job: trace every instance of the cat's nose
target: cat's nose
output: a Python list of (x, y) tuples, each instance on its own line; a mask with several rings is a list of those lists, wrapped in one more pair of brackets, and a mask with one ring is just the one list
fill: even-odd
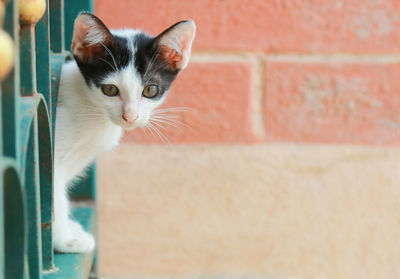
[(131, 124), (135, 122), (138, 118), (138, 115), (133, 115), (131, 116), (124, 113), (123, 115), (122, 113), (122, 117), (126, 123), (127, 122), (129, 124)]

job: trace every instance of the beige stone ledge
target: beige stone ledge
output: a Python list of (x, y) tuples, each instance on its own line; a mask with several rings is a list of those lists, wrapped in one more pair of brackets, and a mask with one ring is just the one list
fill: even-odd
[(149, 278), (272, 278), (276, 279), (299, 278), (364, 278), (400, 278), (400, 149), (342, 146), (288, 145), (218, 146), (169, 146), (133, 145), (125, 144), (113, 152), (102, 156), (99, 161), (100, 256), (101, 274), (109, 279)]

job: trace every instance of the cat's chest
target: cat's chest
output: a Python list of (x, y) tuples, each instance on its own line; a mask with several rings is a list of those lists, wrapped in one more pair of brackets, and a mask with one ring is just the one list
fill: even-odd
[(117, 145), (122, 135), (122, 130), (120, 127), (102, 119), (77, 119), (70, 114), (70, 111), (61, 108), (57, 115), (58, 118), (56, 124), (56, 166), (64, 170), (68, 170), (69, 173), (74, 175), (78, 173), (99, 155), (103, 152), (111, 149)]
[(105, 124), (100, 122), (99, 124), (94, 121), (92, 121), (83, 126), (87, 127), (91, 127), (90, 132), (86, 133), (81, 131), (77, 131), (82, 136), (79, 140), (81, 148), (84, 148), (88, 150), (92, 150), (95, 152), (101, 152), (109, 150), (118, 145), (120, 139), (122, 135), (122, 129), (115, 125), (109, 123), (109, 122)]
[(74, 128), (74, 144), (79, 151), (80, 155), (86, 154), (90, 157), (99, 155), (102, 152), (109, 150), (118, 145), (120, 139), (122, 135), (122, 129), (118, 126), (114, 125), (109, 122), (106, 122), (89, 120), (81, 126), (82, 128)]

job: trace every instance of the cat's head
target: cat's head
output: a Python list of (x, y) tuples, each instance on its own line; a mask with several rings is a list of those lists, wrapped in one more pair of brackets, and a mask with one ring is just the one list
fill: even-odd
[(145, 125), (148, 121), (153, 110), (162, 103), (172, 82), (180, 70), (184, 69), (188, 64), (196, 28), (193, 21), (181, 21), (170, 27), (155, 38), (140, 31), (134, 30), (126, 30), (110, 31), (100, 19), (89, 13), (81, 13), (75, 21), (73, 38), (71, 48), (73, 55), (88, 86), (92, 102), (108, 114), (112, 122), (126, 129), (131, 129)]

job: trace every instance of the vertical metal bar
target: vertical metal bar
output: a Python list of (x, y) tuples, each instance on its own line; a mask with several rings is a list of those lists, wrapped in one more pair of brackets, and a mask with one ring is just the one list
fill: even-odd
[[(26, 256), (26, 230), (27, 226), (25, 202), (21, 183), (15, 166), (20, 164), (16, 164), (6, 168), (2, 176), (2, 183), (4, 187), (4, 197), (2, 210), (4, 211), (5, 271), (5, 278), (9, 278), (22, 279), (27, 273)], [(4, 155), (19, 160), (20, 156), (19, 133), (19, 127), (18, 122), (19, 116), (20, 74), (19, 47), (19, 22), (18, 1), (10, 1), (6, 8), (6, 15), (4, 23), (4, 29), (13, 37), (15, 54), (14, 63), (14, 68), (2, 85), (1, 100), (1, 110), (2, 126), (4, 133), (2, 133), (3, 144), (2, 149)]]
[(18, 5), (11, 1), (7, 4), (6, 13), (4, 24), (4, 29), (13, 37), (15, 53), (14, 67), (7, 79), (3, 82), (2, 100), (2, 119), (3, 129), (8, 133), (3, 135), (3, 152), (5, 156), (8, 156), (18, 160), (20, 151), (19, 148), (19, 131), (17, 123), (19, 107), (20, 84), (19, 67), (20, 69), (19, 54), (19, 36)]
[(24, 273), (26, 273), (25, 264), (25, 255), (26, 251), (25, 240), (26, 242), (25, 235), (26, 229), (24, 203), (22, 188), (15, 168), (9, 167), (3, 172), (2, 183), (4, 187), (4, 207), (1, 209), (4, 210), (4, 223), (5, 245), (5, 278), (20, 279), (24, 278)]
[(50, 29), (51, 35), (50, 40), (51, 50), (56, 53), (60, 53), (64, 51), (65, 42), (64, 39), (64, 10), (63, 8), (64, 4), (64, 0), (50, 0)]
[(30, 96), (37, 91), (36, 86), (36, 79), (37, 81), (36, 72), (36, 62), (35, 39), (34, 25), (30, 24), (29, 25), (23, 24), (20, 31), (21, 36), (20, 41), (20, 63), (21, 91), (21, 95), (26, 96)]
[[(25, 187), (29, 216), (28, 229), (28, 259), (30, 279), (40, 279), (42, 271), (42, 261), (41, 228), (40, 193), (38, 148), (38, 126), (36, 117), (33, 118), (27, 117), (21, 120), (21, 125), (23, 130), (29, 129), (29, 137), (26, 148), (25, 175), (24, 183)], [(24, 107), (26, 101), (26, 108), (30, 108), (35, 107), (31, 100), (27, 100), (22, 103)]]
[(38, 121), (39, 151), (40, 186), (41, 221), (42, 241), (42, 252), (43, 270), (52, 270), (54, 267), (53, 258), (52, 229), (51, 225), (53, 214), (53, 167), (51, 134), (51, 130), (46, 105), (42, 99), (38, 107)]
[(53, 141), (54, 143), (55, 124), (56, 108), (58, 96), (58, 91), (60, 78), (59, 78), (61, 74), (63, 64), (65, 59), (65, 55), (63, 54), (56, 54), (52, 53), (50, 58), (51, 60), (51, 77), (52, 75), (51, 84), (51, 107), (48, 109), (52, 111), (52, 121)]
[[(50, 76), (50, 38), (49, 15), (49, 9), (48, 0), (47, 0), (46, 11), (42, 19), (37, 23), (36, 28), (36, 38), (40, 38), (36, 42), (36, 54), (37, 62), (36, 66), (37, 76), (37, 86), (38, 92), (44, 95), (47, 105), (47, 107), (51, 108), (51, 93), (50, 89), (51, 85)], [(49, 112), (51, 120), (51, 109)]]
[[(0, 158), (2, 157), (3, 153), (3, 125), (1, 121), (0, 122)], [(0, 97), (0, 118), (2, 115), (2, 106), (2, 104), (1, 106), (2, 101)], [(2, 96), (2, 85), (0, 82), (0, 96)]]
[(92, 12), (93, 10), (93, 1), (89, 0), (69, 0), (64, 3), (65, 26), (65, 48), (66, 50), (70, 50), (70, 48), (72, 40), (74, 21), (78, 14), (83, 11), (87, 11)]
[[(28, 220), (28, 255), (29, 279), (41, 279), (42, 269), (41, 221), (40, 194), (40, 182), (38, 144), (38, 135), (37, 108), (40, 98), (37, 94), (36, 54), (36, 48), (35, 25), (42, 15), (38, 13), (36, 18), (26, 18), (26, 13), (20, 13), (20, 22), (23, 21), (20, 28), (20, 66), (21, 88), (21, 95), (24, 96), (20, 101), (21, 118), (19, 119), (22, 145), (20, 147), (21, 151), (20, 165), (24, 176), (23, 180), (24, 184), (29, 217)], [(23, 6), (27, 3), (20, 2)]]
[[(3, 212), (3, 214), (0, 214), (0, 225), (3, 229), (2, 233), (0, 233), (1, 238), (0, 241), (0, 253), (4, 253), (1, 255), (6, 255), (5, 252), (5, 247), (4, 243), (5, 235), (5, 229), (4, 214), (4, 205), (5, 207), (4, 200), (4, 188), (3, 181), (0, 181), (0, 208)], [(0, 278), (4, 278), (5, 274), (5, 261), (4, 256), (1, 257), (0, 266)], [(2, 150), (2, 138), (3, 132), (1, 122), (0, 123), (0, 150)], [(0, 96), (2, 95), (2, 91), (1, 84), (0, 85)], [(0, 151), (0, 161), (2, 158), (2, 151)], [(1, 114), (1, 98), (0, 100), (0, 116)], [(1, 180), (3, 180), (3, 177), (1, 177)], [(3, 173), (2, 176), (4, 175)]]
[[(53, 213), (53, 161), (52, 156), (53, 152), (52, 127), (52, 110), (47, 110), (45, 104), (41, 103), (38, 108), (39, 136), (40, 191), (41, 193), (41, 217), (42, 239), (42, 262), (44, 270), (52, 270), (54, 266), (53, 258), (54, 256), (52, 240), (52, 230), (51, 225)], [(50, 56), (50, 37), (49, 14), (49, 1), (47, 0), (46, 11), (43, 17), (36, 26), (36, 37), (41, 39), (36, 41), (37, 61), (36, 70), (37, 68), (37, 79), (38, 92), (43, 94), (48, 108), (52, 107), (51, 89)]]

